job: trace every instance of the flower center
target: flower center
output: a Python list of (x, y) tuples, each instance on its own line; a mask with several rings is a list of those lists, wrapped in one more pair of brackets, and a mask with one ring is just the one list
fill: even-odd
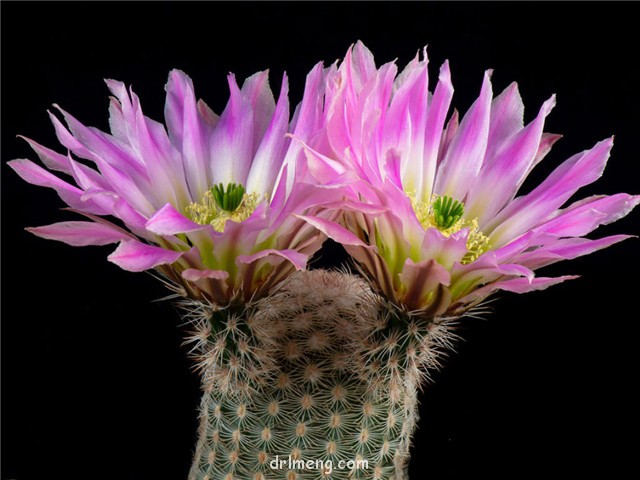
[(464, 212), (464, 205), (463, 203), (448, 196), (437, 196), (436, 194), (431, 202), (424, 202), (416, 199), (415, 194), (408, 194), (415, 213), (418, 219), (425, 229), (434, 227), (447, 237), (463, 228), (469, 228), (469, 233), (467, 239), (467, 252), (461, 260), (461, 264), (467, 264), (473, 262), (490, 248), (489, 238), (481, 232), (476, 218), (470, 220), (463, 218)]
[(438, 229), (443, 230), (449, 229), (461, 219), (464, 212), (464, 204), (448, 196), (437, 197), (431, 207), (433, 218)]
[(223, 232), (227, 221), (232, 220), (236, 222), (241, 222), (247, 219), (255, 210), (260, 200), (257, 193), (246, 193), (243, 185), (234, 183), (229, 183), (226, 187), (221, 183), (210, 188), (204, 195), (200, 201), (189, 204), (186, 208), (187, 215), (195, 222), (202, 225), (211, 224), (216, 231)]
[(222, 182), (217, 185), (215, 185), (210, 189), (217, 205), (223, 210), (230, 212), (234, 212), (241, 205), (245, 192), (245, 188), (241, 184), (231, 183), (227, 185), (226, 190)]

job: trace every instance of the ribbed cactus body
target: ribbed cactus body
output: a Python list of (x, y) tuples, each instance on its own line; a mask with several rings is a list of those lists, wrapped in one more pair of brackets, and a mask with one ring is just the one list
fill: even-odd
[(197, 330), (193, 334), (194, 348), (202, 372), (204, 393), (200, 409), (200, 430), (190, 480), (351, 479), (405, 479), (410, 440), (417, 421), (417, 391), (426, 368), (436, 366), (438, 353), (447, 345), (447, 319), (415, 317), (391, 308), (369, 290), (365, 282), (351, 275), (336, 272), (313, 271), (297, 274), (270, 296), (242, 309), (217, 310), (201, 304), (190, 313)]

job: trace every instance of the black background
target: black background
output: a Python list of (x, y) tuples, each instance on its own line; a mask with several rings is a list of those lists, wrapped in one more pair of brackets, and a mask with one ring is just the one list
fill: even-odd
[[(194, 79), (197, 93), (219, 113), (227, 100), (226, 73), (233, 70), (240, 80), (260, 69), (271, 68), (271, 83), (277, 91), (283, 70), (289, 73), (293, 103), (299, 102), (306, 73), (320, 59), (330, 62), (342, 56), (351, 43), (361, 38), (381, 63), (397, 58), (402, 66), (424, 45), (429, 44), (432, 78), (445, 57), (450, 60), (456, 93), (453, 103), (464, 112), (479, 92), (484, 68), (494, 68), (494, 92), (518, 80), (530, 120), (550, 93), (558, 93), (558, 105), (549, 118), (547, 130), (566, 135), (524, 188), (529, 188), (562, 160), (612, 134), (617, 134), (612, 158), (603, 178), (580, 194), (639, 192), (640, 75), (637, 70), (637, 19), (631, 5), (588, 4), (380, 3), (253, 4), (85, 3), (2, 3), (2, 161), (35, 156), (15, 134), (24, 134), (48, 146), (59, 148), (45, 111), (55, 101), (85, 123), (107, 129), (107, 91), (101, 78), (116, 78), (134, 86), (148, 115), (161, 120), (165, 79), (170, 68), (180, 67)], [(185, 479), (195, 439), (198, 378), (190, 370), (176, 312), (168, 302), (152, 302), (166, 293), (150, 275), (125, 273), (104, 259), (113, 247), (75, 248), (29, 236), (22, 228), (70, 218), (54, 192), (27, 185), (2, 164), (2, 479)], [(640, 395), (636, 391), (638, 376), (638, 242), (629, 240), (604, 252), (549, 268), (545, 275), (580, 274), (583, 278), (540, 292), (524, 295), (503, 294), (487, 321), (467, 320), (460, 332), (465, 340), (421, 397), (421, 425), (415, 437), (410, 475), (414, 479), (520, 478), (536, 476), (627, 478), (637, 467)], [(637, 212), (596, 234), (639, 233)], [(320, 265), (335, 265), (343, 258), (338, 247), (328, 247)]]

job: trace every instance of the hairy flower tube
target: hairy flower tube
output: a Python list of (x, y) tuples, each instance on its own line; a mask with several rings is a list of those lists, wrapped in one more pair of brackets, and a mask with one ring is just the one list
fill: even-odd
[(398, 76), (395, 62), (376, 67), (372, 53), (360, 42), (350, 48), (340, 66), (332, 71), (327, 87), (325, 136), (309, 150), (326, 170), (346, 178), (355, 171), (358, 180), (351, 180), (351, 202), (343, 204), (342, 224), (311, 218), (307, 220), (344, 245), (386, 297), (408, 310), (434, 315), (463, 312), (499, 289), (521, 293), (544, 288), (575, 277), (536, 277), (534, 270), (559, 261), (578, 257), (614, 244), (630, 236), (616, 235), (594, 240), (582, 238), (599, 226), (621, 219), (640, 202), (640, 197), (624, 194), (592, 196), (564, 206), (578, 189), (595, 181), (602, 175), (613, 143), (612, 137), (566, 160), (532, 191), (516, 196), (529, 173), (543, 159), (560, 136), (543, 132), (545, 119), (555, 105), (555, 95), (546, 101), (530, 124), (523, 125), (524, 107), (515, 82), (494, 99), (489, 70), (485, 73), (480, 95), (459, 123), (457, 110), (446, 120), (454, 92), (448, 62), (442, 65), (434, 93), (429, 92), (426, 50), (422, 61), (418, 55)]
[(298, 142), (290, 140), (289, 134), (304, 139), (313, 134), (319, 123), (317, 102), (322, 93), (324, 70), (319, 65), (311, 71), (297, 121), (289, 123), (288, 81), (284, 75), (277, 103), (268, 85), (268, 71), (257, 73), (246, 80), (241, 89), (231, 73), (228, 78), (231, 99), (219, 117), (201, 100), (197, 101), (191, 79), (181, 71), (173, 70), (166, 85), (165, 126), (143, 115), (138, 97), (121, 82), (106, 80), (107, 86), (113, 95), (109, 109), (110, 134), (85, 125), (60, 108), (67, 127), (55, 116), (51, 117), (59, 141), (68, 150), (64, 155), (25, 138), (46, 167), (72, 177), (68, 182), (27, 159), (12, 160), (9, 164), (23, 179), (32, 184), (53, 188), (72, 210), (87, 217), (87, 221), (70, 221), (27, 229), (36, 235), (78, 246), (120, 243), (108, 259), (128, 271), (141, 271), (156, 268), (188, 296), (207, 299), (221, 305), (257, 298), (294, 269), (304, 269), (309, 256), (320, 247), (324, 238), (318, 231), (291, 215), (308, 212), (331, 194), (299, 180), (305, 158)]

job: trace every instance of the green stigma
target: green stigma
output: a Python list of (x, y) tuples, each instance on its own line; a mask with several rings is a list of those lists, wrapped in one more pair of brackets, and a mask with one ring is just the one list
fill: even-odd
[(448, 196), (445, 196), (436, 198), (432, 205), (433, 216), (436, 225), (439, 229), (444, 230), (448, 229), (455, 225), (462, 217), (464, 213), (464, 204)]
[(237, 222), (241, 222), (249, 218), (261, 201), (257, 193), (251, 193), (247, 194), (243, 185), (234, 183), (229, 183), (226, 187), (221, 183), (215, 185), (205, 192), (204, 196), (200, 201), (189, 204), (186, 208), (186, 214), (195, 222), (202, 225), (211, 224), (216, 231), (223, 232), (226, 222), (230, 220)]
[(223, 210), (230, 212), (234, 212), (241, 205), (245, 192), (245, 188), (241, 184), (231, 183), (227, 185), (226, 190), (222, 182), (217, 185), (214, 185), (210, 190), (213, 197), (217, 205)]
[(488, 237), (481, 232), (476, 218), (470, 219), (463, 218), (464, 212), (464, 204), (448, 196), (441, 197), (434, 194), (431, 202), (424, 202), (417, 199), (415, 194), (410, 193), (408, 194), (416, 216), (425, 229), (434, 227), (441, 231), (443, 235), (448, 236), (464, 228), (469, 228), (469, 234), (467, 240), (467, 252), (461, 261), (462, 264), (467, 264), (473, 262), (481, 255), (491, 248)]

